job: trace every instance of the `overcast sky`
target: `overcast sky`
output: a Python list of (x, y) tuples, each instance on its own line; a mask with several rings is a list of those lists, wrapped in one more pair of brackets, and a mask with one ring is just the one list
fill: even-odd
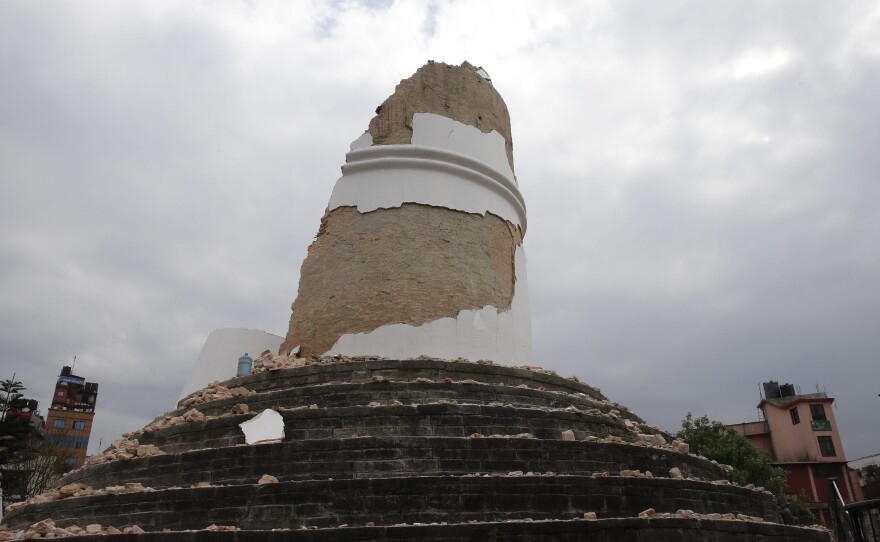
[(359, 2), (149, 2), (2, 2), (0, 11), (0, 380), (16, 375), (46, 410), (57, 373), (77, 355), (76, 373), (101, 384), (90, 452), (171, 408), (207, 334), (219, 327), (249, 327), (284, 335), (305, 256), (351, 141), (364, 131), (378, 104), (427, 60), (482, 65), (507, 103), (512, 117), (516, 173), (529, 210), (526, 241), (536, 363), (590, 383), (655, 424), (673, 432), (688, 411), (730, 423), (756, 420), (760, 382), (774, 379), (833, 396), (846, 454), (851, 459), (880, 452), (880, 6), (876, 1), (596, 2), (435, 1)]

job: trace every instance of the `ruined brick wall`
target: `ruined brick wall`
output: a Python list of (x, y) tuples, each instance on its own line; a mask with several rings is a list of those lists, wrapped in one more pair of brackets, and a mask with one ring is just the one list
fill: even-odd
[(386, 99), (377, 110), (377, 114), (370, 122), (368, 130), (376, 145), (410, 143), (412, 135), (412, 121), (414, 113), (431, 113), (444, 116), (477, 128), (486, 133), (495, 130), (505, 138), (508, 160), (513, 170), (513, 149), (509, 113), (501, 96), (489, 82), (478, 74), (468, 62), (459, 67), (439, 62), (430, 62), (417, 70), (413, 76), (400, 82), (393, 95)]
[(477, 309), (490, 305), (501, 310), (509, 308), (514, 288), (514, 253), (521, 240), (519, 230), (492, 214), (478, 215), (414, 204), (405, 204), (401, 207), (362, 214), (350, 207), (337, 208), (327, 214), (302, 266), (298, 296), (293, 304), (287, 346), (301, 345), (303, 356), (327, 352), (343, 334), (369, 331), (386, 324), (403, 323), (417, 326), (442, 317), (453, 317), (462, 309)]

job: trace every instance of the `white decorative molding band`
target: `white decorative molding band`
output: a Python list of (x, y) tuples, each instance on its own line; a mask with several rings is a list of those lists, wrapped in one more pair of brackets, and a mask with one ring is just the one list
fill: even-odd
[(347, 153), (342, 177), (336, 183), (328, 206), (330, 210), (343, 206), (356, 206), (361, 213), (383, 208), (398, 207), (404, 203), (418, 203), (482, 214), (491, 212), (519, 226), (525, 234), (527, 220), (525, 203), (514, 178), (508, 176), (483, 162), (457, 152), (434, 147), (409, 144), (379, 145), (356, 149)]

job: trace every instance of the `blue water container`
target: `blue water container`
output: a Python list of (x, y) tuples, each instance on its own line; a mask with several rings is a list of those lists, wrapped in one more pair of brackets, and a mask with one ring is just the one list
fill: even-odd
[(243, 376), (248, 375), (251, 373), (253, 365), (253, 359), (246, 353), (238, 359), (238, 367), (236, 376), (240, 377)]

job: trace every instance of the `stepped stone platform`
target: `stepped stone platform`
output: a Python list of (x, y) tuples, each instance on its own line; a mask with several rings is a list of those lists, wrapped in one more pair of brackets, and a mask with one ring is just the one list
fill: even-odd
[[(0, 540), (49, 535), (77, 540), (260, 541), (468, 540), (713, 541), (753, 540), (781, 542), (830, 540), (824, 531), (780, 525), (772, 495), (760, 489), (729, 484), (724, 467), (687, 452), (687, 447), (582, 382), (538, 369), (430, 359), (404, 360), (331, 358), (300, 360), (268, 355), (254, 374), (233, 379), (182, 399), (177, 408), (112, 446), (85, 466), (66, 475), (49, 494), (8, 510)], [(284, 421), (284, 438), (272, 442), (249, 445), (239, 425), (266, 409), (276, 410)]]

